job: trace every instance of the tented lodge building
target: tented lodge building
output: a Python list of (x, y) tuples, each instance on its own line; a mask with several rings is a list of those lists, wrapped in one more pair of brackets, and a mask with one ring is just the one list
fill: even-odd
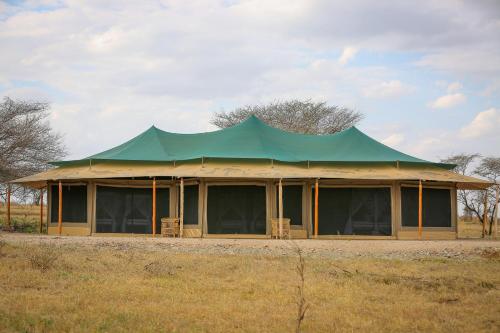
[(453, 165), (429, 162), (399, 152), (380, 143), (353, 127), (333, 135), (306, 135), (286, 132), (269, 126), (252, 116), (239, 125), (213, 132), (193, 134), (181, 134), (165, 132), (153, 127), (127, 142), (104, 152), (79, 160), (53, 162), (54, 168), (13, 182), (36, 188), (47, 188), (48, 214), (48, 234), (79, 235), (139, 234), (159, 236), (162, 217), (180, 217), (183, 237), (235, 237), (262, 238), (271, 237), (272, 219), (289, 219), (291, 238), (337, 238), (452, 239), (457, 237), (457, 189), (483, 189), (489, 186), (489, 182), (451, 172)]

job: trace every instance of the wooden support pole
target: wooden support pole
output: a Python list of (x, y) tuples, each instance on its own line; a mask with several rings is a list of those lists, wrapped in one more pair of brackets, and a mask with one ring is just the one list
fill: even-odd
[(61, 235), (62, 233), (62, 206), (63, 202), (62, 197), (62, 183), (63, 182), (59, 181), (58, 188), (58, 234)]
[(153, 180), (152, 189), (152, 234), (154, 238), (156, 234), (156, 179), (154, 176)]
[(7, 230), (11, 230), (11, 184), (7, 185), (7, 217), (6, 226)]
[(180, 237), (183, 237), (183, 232), (184, 212), (184, 182), (183, 178), (181, 178), (180, 185), (180, 217), (179, 219), (180, 225), (179, 229)]
[(314, 216), (314, 236), (316, 239), (318, 235), (318, 231), (319, 213), (318, 209), (319, 193), (319, 181), (320, 180), (316, 179), (315, 186), (315, 197)]
[(488, 218), (488, 194), (487, 190), (485, 190), (484, 203), (483, 223), (482, 230), (482, 237), (484, 238), (486, 235), (486, 225)]
[(43, 188), (41, 189), (40, 190), (40, 220), (39, 229), (39, 233), (42, 234), (43, 230), (43, 208), (44, 196), (44, 192)]
[(500, 196), (500, 185), (497, 185), (496, 188), (496, 196), (495, 207), (494, 211), (495, 211), (494, 215), (495, 239), (498, 239), (498, 208)]
[(283, 196), (282, 179), (280, 179), (279, 182), (279, 186), (278, 190), (279, 194), (278, 200), (279, 222), (279, 238), (282, 239), (283, 237)]
[(418, 238), (421, 239), (422, 239), (422, 235), (423, 223), (422, 219), (423, 201), (422, 199), (423, 195), (423, 191), (422, 182), (423, 181), (419, 180), (419, 188), (418, 207)]
[[(48, 207), (49, 195), (49, 191), (51, 188), (49, 184), (48, 183), (46, 187), (47, 195), (47, 207), (46, 222), (46, 226), (47, 226), (46, 230), (46, 234), (48, 234), (49, 222), (50, 224), (49, 219), (50, 217), (48, 213), (49, 212)], [(53, 198), (52, 199), (53, 201)]]

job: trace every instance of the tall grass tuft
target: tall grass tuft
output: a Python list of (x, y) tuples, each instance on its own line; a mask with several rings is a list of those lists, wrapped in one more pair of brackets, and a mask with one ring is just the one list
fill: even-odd
[(150, 262), (144, 266), (144, 271), (148, 273), (150, 275), (156, 277), (164, 277), (171, 276), (175, 275), (177, 267), (173, 265), (170, 261), (170, 260), (164, 258), (162, 259), (157, 259)]
[(55, 262), (59, 258), (59, 254), (54, 246), (46, 245), (41, 245), (37, 247), (33, 247), (26, 251), (26, 255), (29, 262), (32, 268), (37, 269), (44, 272), (54, 267)]
[(4, 240), (0, 238), (0, 258), (4, 256), (3, 248), (4, 248), (6, 244), (5, 240)]

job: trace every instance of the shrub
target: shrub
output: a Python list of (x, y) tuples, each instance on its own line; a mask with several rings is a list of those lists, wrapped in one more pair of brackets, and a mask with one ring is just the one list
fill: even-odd
[(38, 269), (44, 272), (53, 267), (55, 263), (59, 256), (58, 252), (56, 250), (53, 246), (47, 245), (40, 245), (40, 246), (27, 249), (27, 257), (30, 264), (32, 268)]
[(175, 267), (169, 260), (165, 259), (158, 259), (149, 263), (144, 266), (144, 271), (151, 275), (156, 277), (160, 277), (171, 276), (175, 274), (176, 270), (176, 268), (181, 268), (179, 267)]

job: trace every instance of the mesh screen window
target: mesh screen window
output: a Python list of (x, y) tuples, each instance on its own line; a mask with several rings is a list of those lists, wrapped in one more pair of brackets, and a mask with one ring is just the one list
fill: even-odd
[[(323, 235), (378, 235), (389, 236), (392, 234), (391, 211), (391, 193), (389, 188), (324, 188), (320, 187), (319, 191), (318, 210), (318, 234)], [(313, 211), (314, 215), (314, 187), (312, 194)]]
[[(302, 225), (302, 199), (303, 185), (283, 185), (283, 217), (292, 219), (290, 220), (291, 225)], [(277, 186), (276, 191), (276, 211), (279, 212), (279, 189)]]
[[(451, 193), (449, 189), (445, 189), (423, 188), (422, 195), (422, 223), (423, 227), (451, 227)], [(418, 227), (418, 193), (419, 191), (417, 187), (401, 187), (402, 226)]]
[[(127, 233), (152, 234), (152, 188), (133, 188), (117, 187), (97, 186), (96, 203), (96, 232), (115, 233)], [(156, 188), (156, 232), (158, 235), (161, 231), (161, 218), (169, 216), (169, 188)]]
[(238, 186), (234, 185), (216, 186), (208, 186), (207, 210), (208, 228), (208, 233), (217, 234), (266, 234), (266, 188), (263, 186)]
[[(198, 225), (198, 211), (199, 189), (199, 185), (197, 184), (195, 185), (184, 185), (184, 219), (183, 224), (192, 225)], [(180, 199), (179, 202), (179, 213), (180, 211)]]
[[(62, 185), (62, 222), (67, 223), (87, 223), (87, 185)], [(59, 194), (58, 185), (51, 185), (51, 223), (58, 223), (58, 216)]]

